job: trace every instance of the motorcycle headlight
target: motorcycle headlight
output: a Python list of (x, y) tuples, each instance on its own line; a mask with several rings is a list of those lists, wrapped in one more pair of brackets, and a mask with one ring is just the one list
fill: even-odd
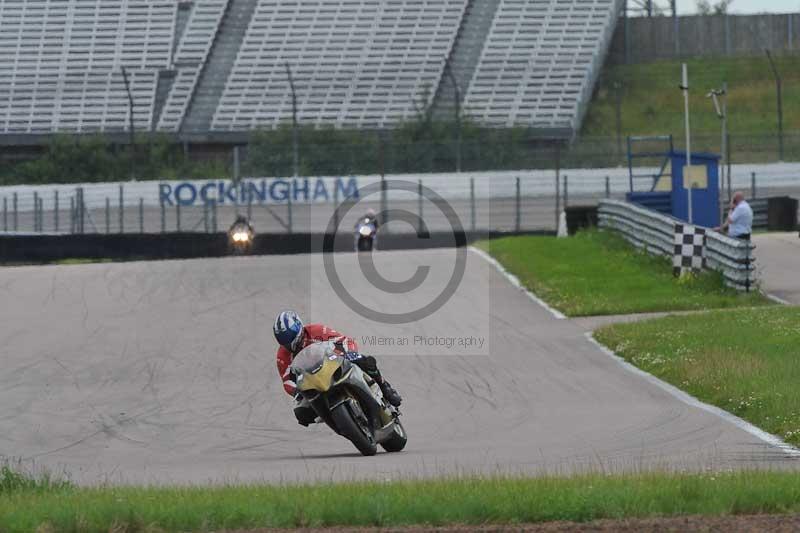
[(359, 230), (359, 233), (363, 236), (369, 236), (372, 232), (371, 228), (367, 226), (361, 226)]

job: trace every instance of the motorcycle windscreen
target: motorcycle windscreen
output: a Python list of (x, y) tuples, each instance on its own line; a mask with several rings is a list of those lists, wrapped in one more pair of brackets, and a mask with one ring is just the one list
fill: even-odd
[(314, 343), (301, 351), (294, 359), (291, 366), (295, 374), (299, 374), (297, 385), (300, 390), (316, 390), (322, 392), (327, 391), (332, 384), (334, 373), (342, 364), (342, 358), (336, 353), (332, 342)]
[(310, 345), (299, 352), (294, 358), (291, 364), (292, 368), (302, 371), (304, 373), (314, 373), (321, 368), (326, 358), (330, 356), (336, 357), (334, 346), (332, 342), (318, 342)]

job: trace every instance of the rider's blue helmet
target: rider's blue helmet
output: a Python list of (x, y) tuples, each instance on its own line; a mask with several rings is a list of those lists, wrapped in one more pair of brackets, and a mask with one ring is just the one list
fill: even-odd
[(303, 329), (303, 322), (295, 311), (282, 311), (277, 317), (273, 327), (273, 331), (276, 339), (280, 345), (288, 349), (294, 353), (301, 342)]

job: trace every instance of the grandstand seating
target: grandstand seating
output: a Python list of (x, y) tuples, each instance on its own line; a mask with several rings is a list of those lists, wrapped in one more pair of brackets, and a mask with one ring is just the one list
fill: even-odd
[(48, 133), (54, 131), (80, 132), (125, 130), (128, 126), (128, 102), (120, 69), (124, 66), (128, 70), (135, 101), (135, 127), (148, 130), (152, 120), (154, 97), (158, 70), (169, 66), (172, 45), (175, 8), (175, 1), (91, 0), (3, 0), (0, 4), (0, 103), (0, 133)]
[(465, 106), (479, 122), (500, 126), (524, 125), (529, 126), (578, 128), (581, 100), (591, 89), (610, 40), (612, 30), (621, 5), (620, 0), (501, 0), (491, 29), (465, 99)]
[(285, 66), (290, 65), (297, 89), (299, 121), (305, 125), (386, 129), (414, 117), (423, 106), (437, 105), (437, 118), (446, 118), (454, 107), (454, 85), (443, 75), (446, 56), (450, 58), (465, 111), (480, 123), (497, 126), (517, 125), (577, 130), (611, 36), (621, 0), (275, 0), (0, 0), (0, 134), (111, 131), (127, 131), (129, 124), (128, 102), (120, 67), (128, 69), (135, 103), (134, 128), (184, 134), (247, 131), (257, 128), (273, 128), (292, 121), (292, 99)]
[(161, 131), (175, 132), (179, 131), (195, 89), (202, 67), (206, 61), (229, 0), (197, 0), (188, 6), (191, 11), (185, 30), (178, 43), (173, 60), (173, 66), (178, 72), (158, 122), (157, 129)]
[(414, 116), (416, 102), (426, 96), (428, 105), (441, 78), (445, 57), (452, 47), (467, 0), (400, 0), (389, 2), (378, 0), (260, 0), (244, 39), (213, 120), (212, 130), (238, 130), (256, 127), (275, 127), (282, 122), (291, 122), (292, 104), (285, 63), (291, 66), (298, 93), (298, 118), (303, 124), (366, 127), (387, 127)]

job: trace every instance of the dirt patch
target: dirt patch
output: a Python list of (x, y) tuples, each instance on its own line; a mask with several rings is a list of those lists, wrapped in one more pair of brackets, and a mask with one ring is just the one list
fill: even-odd
[(573, 532), (681, 532), (689, 531), (700, 532), (764, 532), (779, 533), (800, 531), (800, 513), (791, 515), (747, 515), (716, 517), (693, 516), (681, 517), (616, 520), (599, 520), (585, 523), (563, 522), (553, 522), (538, 524), (499, 525), (430, 527), (422, 526), (390, 528), (344, 528), (294, 529), (290, 530), (264, 529), (227, 531), (222, 533), (244, 533), (323, 532), (339, 533), (347, 531), (352, 532), (415, 533), (419, 532), (460, 533), (528, 532), (532, 533)]

